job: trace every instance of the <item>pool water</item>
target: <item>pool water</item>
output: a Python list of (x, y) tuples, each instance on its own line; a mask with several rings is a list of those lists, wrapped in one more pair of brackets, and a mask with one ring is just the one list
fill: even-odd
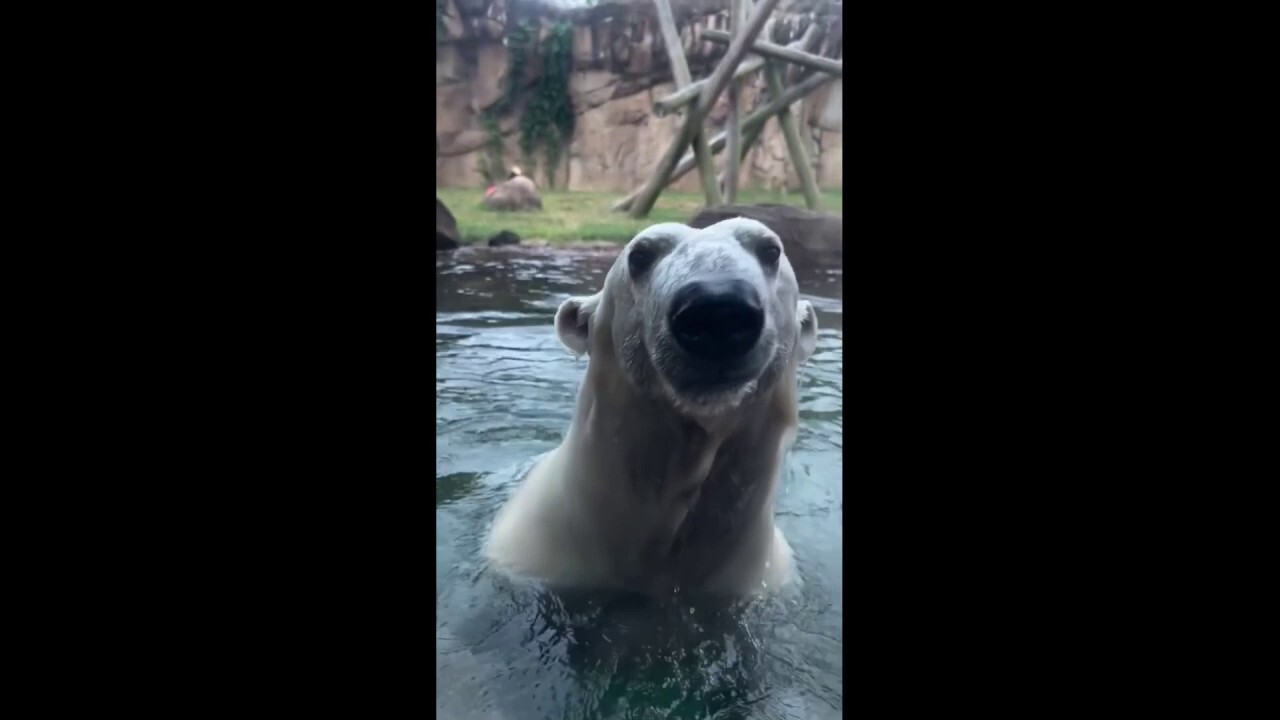
[(842, 716), (842, 280), (840, 267), (796, 267), (801, 293), (818, 311), (820, 330), (815, 354), (799, 369), (800, 426), (777, 493), (776, 520), (794, 550), (800, 581), (772, 597), (728, 603), (680, 596), (660, 601), (631, 595), (550, 592), (531, 584), (512, 582), (487, 569), (480, 550), (492, 518), (539, 456), (557, 446), (570, 425), (576, 392), (588, 360), (572, 357), (558, 342), (551, 321), (564, 298), (597, 292), (618, 251), (589, 251), (467, 248), (437, 255), (436, 661), (438, 714), (448, 719), (771, 718), (837, 718)]

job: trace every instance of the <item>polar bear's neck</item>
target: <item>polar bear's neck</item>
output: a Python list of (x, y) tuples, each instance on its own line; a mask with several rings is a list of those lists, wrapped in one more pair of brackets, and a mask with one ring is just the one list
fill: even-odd
[(734, 412), (714, 422), (696, 422), (675, 412), (667, 403), (637, 391), (606, 357), (591, 358), (565, 446), (571, 457), (585, 461), (563, 480), (574, 485), (573, 491), (591, 497), (609, 556), (622, 559), (620, 573), (635, 575), (659, 573), (686, 584), (726, 566), (739, 553), (758, 558), (759, 551), (747, 552), (746, 544), (771, 541), (773, 500), (783, 455), (796, 427), (794, 368), (789, 368), (770, 391), (753, 396)]

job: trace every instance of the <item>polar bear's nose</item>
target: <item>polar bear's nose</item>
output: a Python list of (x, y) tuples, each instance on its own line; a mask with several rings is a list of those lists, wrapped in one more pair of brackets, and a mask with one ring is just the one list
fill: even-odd
[(694, 357), (715, 361), (725, 361), (738, 358), (746, 354), (754, 347), (760, 336), (764, 325), (764, 316), (759, 295), (752, 285), (740, 280), (689, 283), (678, 290), (673, 299), (669, 321), (673, 335), (680, 347)]

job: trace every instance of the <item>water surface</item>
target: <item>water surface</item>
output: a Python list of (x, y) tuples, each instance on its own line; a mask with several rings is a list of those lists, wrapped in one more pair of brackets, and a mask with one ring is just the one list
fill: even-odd
[(800, 427), (779, 488), (776, 520), (794, 549), (801, 583), (776, 597), (725, 605), (677, 596), (663, 602), (628, 596), (556, 593), (510, 582), (486, 570), (480, 548), (493, 517), (536, 457), (556, 447), (567, 429), (587, 359), (576, 359), (560, 346), (552, 326), (555, 310), (566, 297), (597, 292), (617, 251), (584, 252), (465, 248), (437, 256), (437, 300), (436, 657), (438, 714), (448, 719), (743, 718), (837, 718), (842, 716), (842, 316), (840, 267), (796, 267), (802, 295), (818, 309), (820, 329), (816, 353), (800, 370)]

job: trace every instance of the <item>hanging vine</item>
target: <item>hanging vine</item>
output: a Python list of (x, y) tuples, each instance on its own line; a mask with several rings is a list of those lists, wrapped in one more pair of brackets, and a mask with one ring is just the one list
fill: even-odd
[(545, 163), (545, 169), (548, 186), (554, 187), (554, 176), (566, 144), (572, 136), (576, 119), (571, 101), (569, 85), (573, 59), (572, 51), (573, 27), (565, 22), (552, 26), (541, 48), (542, 70), (532, 98), (525, 109), (520, 122), (521, 137), (520, 144), (523, 155), (536, 166), (535, 152), (541, 146)]
[[(498, 119), (516, 109), (534, 58), (542, 60), (538, 79), (525, 103), (518, 124), (520, 134), (519, 143), (527, 173), (533, 175), (540, 164), (544, 167), (548, 186), (554, 188), (554, 174), (574, 129), (575, 119), (569, 88), (573, 60), (572, 49), (573, 27), (567, 23), (554, 24), (535, 56), (534, 47), (539, 27), (538, 20), (508, 16), (504, 42), (508, 51), (508, 74), (503, 96), (482, 114), (481, 123), (489, 135), (480, 170), (488, 183), (505, 177), (504, 154)], [(538, 150), (544, 162), (539, 164)]]
[(519, 6), (513, 2), (508, 8), (508, 21), (504, 29), (504, 43), (508, 51), (508, 69), (502, 94), (494, 104), (481, 113), (480, 121), (488, 136), (485, 145), (485, 150), (481, 157), (479, 170), (487, 185), (499, 182), (507, 177), (504, 145), (499, 120), (503, 116), (508, 114), (515, 108), (528, 68), (528, 58), (537, 25), (533, 19), (515, 17)]

